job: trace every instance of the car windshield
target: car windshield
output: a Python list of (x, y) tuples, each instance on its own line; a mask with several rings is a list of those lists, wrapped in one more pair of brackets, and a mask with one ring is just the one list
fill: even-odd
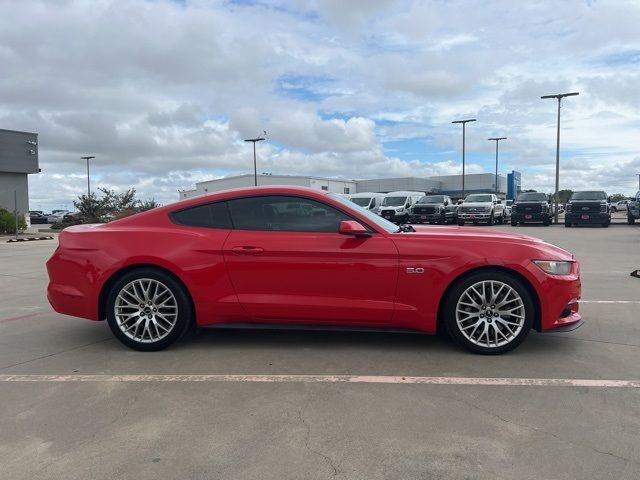
[(605, 192), (601, 191), (584, 191), (580, 192), (574, 192), (571, 197), (571, 200), (606, 200), (607, 197)]
[(359, 206), (364, 207), (368, 207), (371, 200), (371, 198), (369, 197), (362, 197), (360, 198), (351, 198), (351, 201)]
[(537, 193), (530, 192), (526, 193), (523, 193), (518, 196), (517, 199), (518, 202), (527, 201), (544, 201), (548, 200), (546, 194), (542, 193)]
[(386, 231), (390, 233), (397, 232), (399, 227), (393, 223), (388, 221), (377, 215), (369, 210), (355, 204), (349, 200), (336, 194), (331, 193), (327, 196), (350, 209), (354, 209), (367, 218), (367, 220)]
[(442, 196), (424, 196), (417, 202), (420, 204), (425, 204), (434, 203), (439, 204), (444, 203), (444, 197)]
[(465, 203), (470, 202), (492, 202), (493, 199), (491, 195), (484, 195), (477, 194), (473, 195), (470, 195), (466, 197), (464, 201)]
[(383, 200), (382, 205), (385, 206), (400, 206), (405, 204), (407, 197), (405, 196), (399, 196), (397, 197), (385, 197)]

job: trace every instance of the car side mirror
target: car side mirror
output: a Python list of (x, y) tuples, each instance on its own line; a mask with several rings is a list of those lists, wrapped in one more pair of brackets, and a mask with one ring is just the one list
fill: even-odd
[(501, 200), (497, 200), (497, 204), (502, 204), (502, 201)]
[(409, 208), (411, 205), (408, 201), (405, 206), (405, 208)]
[(445, 199), (444, 205), (447, 206), (449, 205), (449, 202), (446, 200)]
[(352, 235), (358, 237), (366, 237), (371, 236), (369, 232), (363, 225), (356, 221), (352, 220), (348, 220), (346, 221), (341, 221), (339, 227), (339, 233), (346, 235)]

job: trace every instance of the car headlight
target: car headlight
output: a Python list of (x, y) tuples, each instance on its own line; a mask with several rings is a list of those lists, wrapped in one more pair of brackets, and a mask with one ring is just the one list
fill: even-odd
[(566, 203), (565, 210), (567, 213), (571, 213), (571, 204), (567, 204)]
[(492, 207), (490, 206), (486, 206), (485, 209), (485, 211), (490, 211)]
[(607, 205), (605, 204), (601, 204), (601, 212), (603, 213), (607, 212)]
[(568, 261), (537, 260), (532, 261), (547, 274), (556, 275), (566, 275), (570, 273), (571, 269), (572, 262)]

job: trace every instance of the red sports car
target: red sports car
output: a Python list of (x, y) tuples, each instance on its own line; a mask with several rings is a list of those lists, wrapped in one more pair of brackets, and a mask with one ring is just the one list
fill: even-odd
[(460, 344), (476, 353), (493, 354), (510, 351), (523, 341), (532, 327), (539, 331), (568, 331), (583, 323), (577, 309), (581, 290), (578, 261), (567, 251), (535, 238), (492, 230), (454, 227), (398, 226), (335, 194), (301, 187), (272, 186), (231, 190), (193, 198), (105, 224), (76, 226), (65, 229), (59, 237), (59, 246), (47, 264), (49, 276), (48, 299), (56, 312), (94, 320), (106, 319), (114, 335), (125, 345), (140, 350), (159, 350), (178, 340), (191, 326), (254, 326), (267, 324), (407, 330), (434, 333), (442, 327)]

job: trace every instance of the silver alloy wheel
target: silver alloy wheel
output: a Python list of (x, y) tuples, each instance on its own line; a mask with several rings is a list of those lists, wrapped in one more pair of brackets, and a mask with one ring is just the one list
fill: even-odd
[(120, 290), (115, 300), (114, 311), (116, 322), (119, 328), (128, 338), (141, 343), (153, 343), (163, 339), (174, 329), (178, 316), (178, 308), (176, 298), (168, 287), (158, 280), (147, 278), (142, 278), (131, 281)]
[(466, 339), (479, 346), (489, 348), (496, 348), (508, 344), (516, 338), (523, 328), (525, 321), (525, 308), (523, 300), (518, 292), (512, 287), (506, 283), (494, 280), (483, 280), (472, 285), (463, 292), (456, 305), (456, 320), (459, 330)]

